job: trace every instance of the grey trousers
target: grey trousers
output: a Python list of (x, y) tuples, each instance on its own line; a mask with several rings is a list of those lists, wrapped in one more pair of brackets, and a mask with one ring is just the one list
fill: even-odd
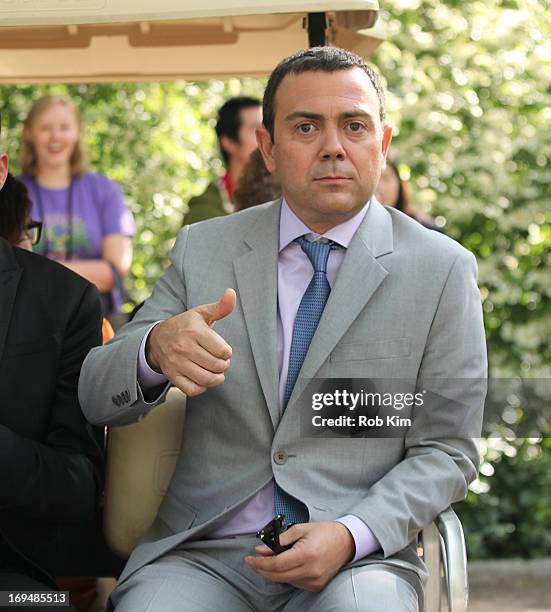
[(343, 569), (321, 592), (313, 593), (289, 585), (268, 581), (254, 572), (244, 561), (244, 556), (253, 553), (258, 540), (252, 537), (239, 537), (188, 542), (139, 570), (117, 587), (110, 596), (117, 612), (353, 612), (418, 612), (422, 607), (417, 594), (423, 592), (420, 580), (415, 572), (378, 563)]

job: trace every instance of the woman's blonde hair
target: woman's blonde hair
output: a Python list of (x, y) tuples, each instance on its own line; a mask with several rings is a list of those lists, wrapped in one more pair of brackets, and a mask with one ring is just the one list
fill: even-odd
[(37, 172), (38, 161), (35, 148), (29, 134), (35, 120), (45, 111), (52, 106), (59, 105), (63, 106), (73, 112), (80, 131), (80, 136), (75, 146), (70, 159), (70, 164), (71, 176), (83, 175), (88, 170), (88, 162), (83, 137), (83, 124), (82, 119), (77, 107), (71, 99), (65, 96), (55, 95), (49, 95), (41, 98), (34, 103), (23, 124), (23, 135), (20, 159), (21, 167), (23, 173), (31, 176), (35, 176)]

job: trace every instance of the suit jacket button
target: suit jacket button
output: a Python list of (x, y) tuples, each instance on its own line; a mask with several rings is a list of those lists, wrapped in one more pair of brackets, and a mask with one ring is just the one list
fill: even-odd
[(112, 402), (117, 406), (121, 405), (120, 404), (120, 399), (116, 396), (112, 396)]
[(283, 450), (279, 450), (274, 453), (274, 462), (279, 465), (284, 465), (287, 461), (288, 457), (287, 453)]

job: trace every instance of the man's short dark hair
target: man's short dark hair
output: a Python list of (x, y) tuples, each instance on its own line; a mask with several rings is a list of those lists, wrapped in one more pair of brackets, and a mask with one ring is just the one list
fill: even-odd
[(220, 150), (227, 167), (229, 160), (229, 155), (223, 148), (220, 142), (222, 136), (226, 136), (235, 142), (239, 142), (239, 132), (241, 125), (241, 110), (243, 109), (262, 106), (260, 100), (251, 97), (243, 96), (228, 99), (219, 110), (215, 129), (220, 145)]
[(360, 56), (340, 48), (332, 47), (313, 47), (299, 52), (285, 59), (277, 65), (271, 74), (263, 98), (263, 124), (269, 133), (273, 143), (274, 137), (275, 103), (276, 92), (284, 77), (288, 74), (300, 74), (305, 72), (314, 71), (332, 72), (351, 69), (357, 67), (361, 68), (368, 76), (376, 92), (379, 102), (379, 117), (383, 125), (386, 117), (385, 107), (384, 90), (378, 75)]

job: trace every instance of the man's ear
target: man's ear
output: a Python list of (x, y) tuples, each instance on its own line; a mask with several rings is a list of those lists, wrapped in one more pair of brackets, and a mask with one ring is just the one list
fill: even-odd
[(8, 171), (8, 157), (6, 153), (0, 153), (0, 190), (4, 184), (7, 177)]
[(276, 166), (273, 154), (274, 145), (271, 137), (266, 128), (263, 125), (256, 128), (256, 136), (258, 147), (262, 155), (267, 170), (272, 174), (274, 174), (276, 170)]
[(382, 144), (383, 166), (383, 170), (386, 166), (386, 160), (392, 138), (392, 127), (388, 126), (385, 126), (383, 135)]

